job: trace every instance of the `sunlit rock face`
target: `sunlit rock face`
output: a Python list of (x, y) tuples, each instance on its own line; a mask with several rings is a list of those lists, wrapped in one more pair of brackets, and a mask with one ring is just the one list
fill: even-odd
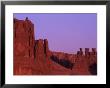
[(15, 18), (14, 19), (14, 25), (13, 30), (14, 34), (13, 36), (14, 42), (13, 40), (14, 46), (14, 75), (96, 75), (97, 73), (97, 53), (96, 48), (92, 48), (90, 52), (90, 50), (89, 48), (85, 48), (84, 52), (82, 48), (81, 47), (77, 53), (75, 54), (71, 54), (63, 52), (58, 51), (58, 52), (53, 51), (49, 50), (49, 46), (48, 39), (41, 39), (35, 40), (34, 29), (34, 25), (26, 16), (26, 19), (24, 20), (19, 20)]

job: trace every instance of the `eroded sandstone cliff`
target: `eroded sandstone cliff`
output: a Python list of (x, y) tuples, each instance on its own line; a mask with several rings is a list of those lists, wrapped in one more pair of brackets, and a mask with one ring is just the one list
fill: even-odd
[(85, 54), (82, 48), (76, 53), (78, 54), (70, 54), (62, 52), (57, 52), (49, 50), (49, 44), (47, 39), (43, 39), (35, 40), (34, 29), (34, 24), (27, 18), (24, 20), (19, 20), (14, 18), (14, 30), (13, 28), (14, 34), (14, 75), (86, 75), (97, 74), (97, 53), (95, 48), (92, 48), (90, 52), (89, 49), (90, 48), (85, 48)]

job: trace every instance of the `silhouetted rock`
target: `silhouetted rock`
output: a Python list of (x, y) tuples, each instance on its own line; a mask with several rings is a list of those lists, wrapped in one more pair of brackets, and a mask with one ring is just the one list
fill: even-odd
[(85, 48), (85, 56), (89, 56), (89, 48)]
[(53, 61), (69, 69), (72, 69), (73, 67), (73, 63), (72, 63), (68, 60), (64, 59), (60, 59), (56, 56), (52, 55), (51, 58)]
[(98, 64), (94, 63), (89, 66), (89, 70), (92, 75), (97, 75), (97, 65)]
[(47, 39), (44, 39), (44, 52), (46, 55), (47, 58), (49, 56), (49, 52), (48, 41)]
[(96, 49), (97, 48), (92, 48), (92, 51), (95, 56), (97, 54)]

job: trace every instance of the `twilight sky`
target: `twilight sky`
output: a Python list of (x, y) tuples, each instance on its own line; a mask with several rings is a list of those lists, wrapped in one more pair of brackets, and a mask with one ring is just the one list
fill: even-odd
[(48, 39), (49, 47), (50, 50), (54, 51), (58, 51), (70, 53), (77, 53), (75, 52), (79, 50), (79, 48), (97, 48), (97, 14), (93, 13), (74, 13), (41, 13), (43, 14), (37, 13), (14, 13), (14, 17), (18, 19), (23, 20), (27, 17), (28, 17), (28, 19), (32, 21), (33, 24), (34, 22), (35, 39)]

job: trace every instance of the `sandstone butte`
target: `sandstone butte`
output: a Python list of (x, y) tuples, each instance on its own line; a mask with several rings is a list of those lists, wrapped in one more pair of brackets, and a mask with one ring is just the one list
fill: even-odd
[(14, 69), (13, 74), (16, 75), (97, 75), (97, 55), (96, 48), (92, 48), (90, 53), (90, 51), (89, 48), (85, 48), (85, 52), (83, 52), (82, 48), (75, 54), (70, 54), (62, 52), (56, 52), (49, 50), (48, 40), (47, 39), (43, 39), (35, 40), (34, 29), (34, 25), (26, 16), (26, 19), (24, 20), (19, 20), (15, 18), (14, 19), (14, 25), (13, 29), (14, 35)]

